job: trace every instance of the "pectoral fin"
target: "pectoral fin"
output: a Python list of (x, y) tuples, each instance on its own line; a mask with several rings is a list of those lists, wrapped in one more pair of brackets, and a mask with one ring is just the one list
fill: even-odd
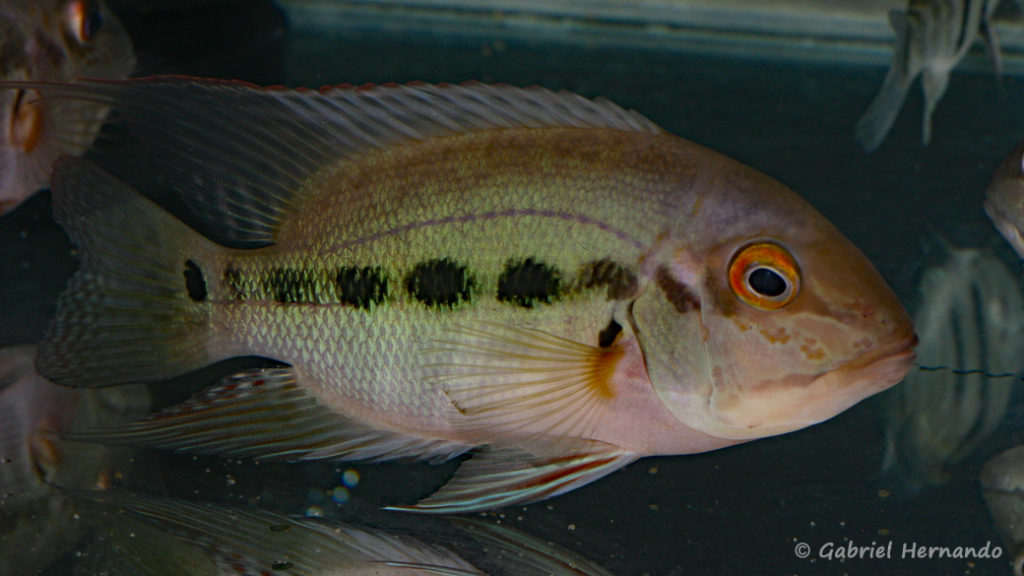
[(125, 426), (77, 433), (68, 438), (75, 440), (148, 446), (187, 452), (269, 460), (381, 460), (404, 459), (445, 460), (468, 450), (470, 446), (441, 440), (420, 438), (371, 427), (325, 406), (303, 388), (290, 366), (246, 371), (235, 374), (181, 404)]
[(588, 451), (559, 456), (537, 456), (522, 448), (485, 448), (476, 453), (474, 457), (462, 464), (452, 479), (434, 494), (412, 506), (394, 506), (387, 509), (421, 513), (442, 514), (475, 512), (514, 504), (534, 502), (569, 491), (594, 481), (635, 461), (639, 456), (596, 442), (590, 442)]
[(498, 324), (481, 324), (453, 329), (449, 338), (429, 350), (428, 376), (443, 390), (458, 413), (452, 421), (462, 435), (476, 444), (520, 444), (527, 440), (536, 445), (546, 440), (561, 443), (569, 439), (588, 439), (598, 426), (607, 403), (615, 398), (614, 371), (626, 351), (614, 341), (605, 347), (593, 346), (532, 329), (515, 328)]

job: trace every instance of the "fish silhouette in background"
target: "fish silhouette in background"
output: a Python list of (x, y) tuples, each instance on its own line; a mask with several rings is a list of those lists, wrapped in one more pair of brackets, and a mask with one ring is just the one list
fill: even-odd
[(449, 539), (457, 538), (461, 547), (476, 552), (473, 563), (445, 546), (426, 542), (421, 536), (313, 518), (295, 518), (252, 508), (234, 508), (111, 491), (106, 493), (78, 493), (74, 496), (85, 501), (85, 522), (95, 527), (97, 541), (89, 549), (76, 573), (142, 576), (155, 576), (187, 574), (191, 576), (235, 576), (285, 573), (297, 576), (419, 575), (474, 576), (497, 574), (516, 576), (611, 576), (609, 572), (589, 560), (560, 547), (511, 528), (480, 519), (454, 519)]
[(951, 73), (971, 48), (980, 33), (984, 34), (989, 49), (994, 58), (998, 74), (1001, 69), (1001, 62), (998, 41), (990, 24), (992, 16), (999, 4), (999, 0), (910, 0), (906, 12), (894, 10), (889, 13), (890, 23), (896, 35), (891, 65), (879, 92), (855, 126), (855, 136), (866, 151), (876, 150), (890, 130), (902, 107), (912, 83), (920, 75), (925, 102), (922, 129), (922, 142), (927, 146), (931, 137), (931, 118), (938, 103), (945, 93)]
[(73, 519), (77, 509), (62, 490), (92, 490), (110, 487), (114, 477), (128, 466), (129, 449), (78, 443), (62, 439), (60, 435), (81, 429), (131, 420), (143, 415), (149, 410), (149, 395), (143, 387), (131, 386), (100, 390), (77, 390), (57, 386), (41, 378), (34, 370), (35, 347), (24, 346), (0, 349), (0, 573), (9, 576), (34, 574), (66, 552), (83, 536), (82, 526)]
[(947, 263), (926, 270), (920, 284), (921, 303), (914, 317), (919, 336), (918, 359), (922, 369), (913, 371), (885, 397), (886, 450), (881, 472), (893, 474), (912, 490), (942, 484), (947, 477), (946, 469), (970, 455), (995, 429), (1006, 413), (1024, 350), (1024, 303), (1017, 278), (995, 255), (976, 249), (952, 249)]
[(286, 90), (204, 79), (156, 78), (58, 85), (31, 84), (49, 99), (82, 99), (109, 104), (163, 164), (169, 181), (203, 218), (214, 243), (89, 162), (72, 158), (59, 161), (53, 185), (55, 214), (83, 255), (82, 266), (62, 297), (37, 362), (44, 375), (68, 386), (91, 387), (164, 380), (230, 357), (256, 355), (287, 364), (233, 374), (192, 400), (133, 425), (75, 437), (262, 459), (443, 460), (474, 451), (446, 487), (408, 510), (439, 513), (472, 511), (547, 498), (587, 484), (644, 456), (697, 453), (799, 429), (822, 421), (901, 380), (914, 361), (915, 331), (898, 300), (866, 257), (803, 199), (769, 177), (701, 146), (666, 133), (645, 118), (608, 102), (534, 88), (420, 85)]
[(983, 467), (980, 478), (983, 495), (994, 523), (1007, 547), (1015, 576), (1024, 576), (1024, 446), (1017, 446), (1006, 451), (989, 460)]
[[(79, 77), (108, 78), (125, 78), (135, 68), (131, 41), (115, 16), (101, 0), (0, 0), (0, 72), (3, 80), (30, 80), (69, 81)], [(40, 99), (37, 92), (26, 90), (0, 90), (0, 117), (4, 128), (0, 139), (0, 214), (12, 210), (28, 197), (48, 184), (52, 163), (62, 154), (79, 155), (90, 147), (98, 134), (108, 110), (107, 106), (86, 102), (50, 102)]]
[(1011, 152), (996, 170), (986, 190), (984, 205), (985, 211), (999, 232), (1010, 244), (1020, 257), (1024, 259), (1024, 237), (1022, 233), (1024, 222), (1024, 141)]

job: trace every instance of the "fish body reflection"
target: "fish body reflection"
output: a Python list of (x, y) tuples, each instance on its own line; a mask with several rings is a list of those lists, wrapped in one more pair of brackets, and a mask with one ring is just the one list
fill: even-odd
[(148, 410), (148, 393), (140, 387), (131, 386), (108, 390), (76, 390), (57, 386), (39, 377), (34, 368), (35, 348), (26, 346), (0, 349), (0, 515), (0, 573), (11, 576), (33, 574), (67, 551), (82, 535), (82, 526), (74, 520), (75, 508), (61, 489), (102, 489), (111, 485), (114, 475), (124, 469), (128, 456), (127, 449), (63, 441), (59, 435), (76, 430), (136, 418)]
[(886, 397), (886, 431), (887, 445), (882, 472), (894, 473), (913, 489), (943, 483), (947, 475), (945, 469), (971, 454), (996, 428), (1006, 412), (1024, 349), (1024, 301), (1015, 275), (994, 255), (978, 249), (952, 249), (947, 263), (926, 270), (920, 283), (921, 304), (915, 315), (915, 325), (920, 335), (918, 358), (922, 369), (913, 371)]
[[(134, 67), (131, 42), (115, 16), (101, 0), (1, 0), (0, 5), (0, 69), (5, 80), (69, 81), (79, 77), (125, 78)], [(48, 183), (52, 164), (61, 154), (81, 154), (91, 145), (99, 131), (107, 111), (107, 107), (84, 102), (40, 102), (38, 93), (30, 90), (0, 91), (0, 117), (3, 129), (0, 139), (0, 214), (10, 210)]]
[(220, 576), (261, 575), (282, 572), (299, 576), (365, 576), (436, 575), (461, 576), (499, 574), (522, 576), (611, 576), (604, 568), (563, 548), (502, 525), (483, 520), (459, 519), (447, 539), (458, 541), (459, 547), (475, 552), (474, 563), (441, 544), (426, 542), (423, 537), (313, 518), (296, 518), (251, 508), (234, 508), (111, 492), (99, 494), (77, 494), (87, 500), (83, 521), (96, 527), (97, 542), (93, 544), (85, 564), (92, 571), (113, 575), (154, 576), (165, 575)]

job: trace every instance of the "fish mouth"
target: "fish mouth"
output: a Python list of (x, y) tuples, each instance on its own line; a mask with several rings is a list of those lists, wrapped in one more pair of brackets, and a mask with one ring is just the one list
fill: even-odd
[(858, 387), (865, 385), (876, 392), (887, 389), (901, 381), (912, 368), (916, 360), (916, 349), (918, 338), (916, 332), (910, 331), (909, 335), (865, 352), (845, 365), (818, 378), (822, 378), (830, 375), (844, 381), (847, 387)]
[[(903, 336), (867, 350), (838, 367), (815, 375), (795, 374), (783, 379), (762, 383), (762, 390), (746, 390), (742, 396), (730, 406), (712, 407), (708, 410), (717, 414), (717, 422), (700, 429), (716, 437), (741, 441), (787, 433), (825, 421), (848, 409), (866, 398), (889, 388), (901, 381), (912, 368), (916, 360), (917, 335), (911, 329)], [(716, 402), (713, 392), (711, 402)]]

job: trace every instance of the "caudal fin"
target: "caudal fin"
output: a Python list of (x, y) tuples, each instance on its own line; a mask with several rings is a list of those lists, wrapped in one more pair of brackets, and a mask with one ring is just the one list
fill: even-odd
[(91, 387), (161, 380), (205, 366), (214, 360), (207, 351), (209, 306), (202, 264), (219, 248), (120, 181), (85, 160), (64, 157), (56, 165), (52, 184), (55, 219), (63, 226), (81, 255), (81, 266), (58, 301), (57, 313), (39, 347), (37, 366), (40, 373), (55, 383), (76, 387)]
[(855, 137), (866, 151), (871, 152), (878, 148), (890, 130), (901, 110), (912, 82), (920, 70), (918, 65), (909, 61), (912, 56), (910, 52), (909, 37), (912, 32), (905, 13), (893, 10), (890, 14), (890, 23), (896, 34), (896, 40), (890, 68), (877, 95), (855, 125)]

